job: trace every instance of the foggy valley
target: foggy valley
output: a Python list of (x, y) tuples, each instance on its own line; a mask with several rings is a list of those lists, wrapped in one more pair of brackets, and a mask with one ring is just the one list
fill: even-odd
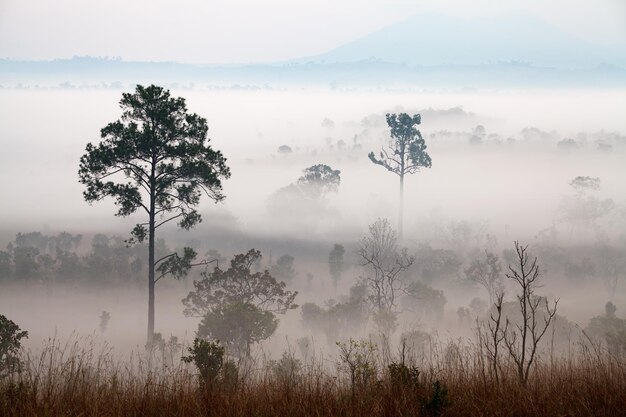
[[(174, 58), (121, 48), (131, 59), (49, 57), (36, 48), (30, 55), (0, 41), (0, 176), (4, 190), (0, 211), (0, 415), (428, 415), (626, 415), (626, 72), (621, 54), (626, 44), (620, 36), (602, 44), (567, 30), (577, 19), (556, 25), (549, 8), (532, 3), (531, 10), (542, 19), (515, 12), (500, 18), (459, 18), (443, 4), (434, 15), (420, 13), (323, 52), (309, 48), (287, 60), (269, 55), (250, 64)], [(420, 61), (396, 45), (411, 45), (422, 33), (412, 24), (433, 30), (454, 22), (468, 39), (443, 34)], [(491, 32), (479, 30), (487, 21), (500, 33), (510, 26), (527, 35), (506, 34), (491, 43)], [(30, 42), (13, 24), (0, 18), (0, 32)], [(3, 11), (14, 17), (25, 11), (10, 1)], [(610, 37), (626, 27), (625, 19), (618, 20)], [(545, 39), (547, 44), (527, 47), (534, 36)], [(485, 46), (470, 57), (463, 48)], [(372, 1), (372, 13), (387, 7)], [(625, 10), (609, 0), (604, 7)]]

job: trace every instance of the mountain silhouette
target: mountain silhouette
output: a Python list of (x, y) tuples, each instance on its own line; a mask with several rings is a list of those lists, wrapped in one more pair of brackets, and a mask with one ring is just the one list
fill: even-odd
[(589, 43), (565, 32), (527, 13), (514, 13), (498, 17), (458, 18), (436, 14), (420, 14), (379, 30), (320, 55), (305, 58), (295, 61), (332, 62), (351, 62), (369, 60), (379, 60), (387, 62), (429, 66), (450, 65), (480, 65), (507, 62), (519, 62), (539, 66), (547, 66), (561, 68), (593, 68), (602, 64), (626, 66), (626, 42), (612, 45)]

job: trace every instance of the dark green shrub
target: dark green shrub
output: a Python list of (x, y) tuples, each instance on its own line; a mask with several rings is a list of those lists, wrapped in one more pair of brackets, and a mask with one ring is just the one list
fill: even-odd
[(417, 388), (419, 384), (419, 377), (420, 373), (418, 368), (413, 366), (409, 367), (403, 363), (392, 362), (392, 363), (388, 365), (389, 376), (392, 389), (397, 390), (401, 390), (408, 389), (412, 390)]
[(223, 388), (227, 390), (234, 390), (237, 388), (239, 380), (239, 370), (236, 363), (232, 360), (226, 360), (223, 364), (221, 372), (221, 384)]
[(21, 339), (28, 337), (28, 331), (22, 331), (18, 325), (3, 315), (0, 314), (0, 378), (12, 374), (12, 373), (20, 370), (22, 364), (18, 355), (21, 348)]
[(192, 346), (188, 348), (189, 356), (183, 356), (182, 359), (185, 363), (193, 363), (199, 371), (199, 377), (202, 383), (207, 384), (213, 383), (219, 375), (224, 363), (224, 347), (219, 344), (219, 342), (208, 341), (204, 339), (195, 338)]
[(434, 417), (438, 417), (442, 415), (444, 409), (448, 404), (448, 390), (438, 379), (432, 386), (430, 396), (427, 400), (422, 403), (422, 409), (424, 414), (428, 416)]

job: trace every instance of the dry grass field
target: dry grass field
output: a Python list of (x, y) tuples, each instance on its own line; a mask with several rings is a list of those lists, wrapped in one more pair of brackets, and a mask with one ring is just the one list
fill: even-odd
[(256, 361), (223, 367), (214, 380), (204, 384), (195, 372), (195, 366), (180, 362), (177, 355), (136, 356), (126, 361), (116, 360), (108, 349), (96, 349), (87, 340), (64, 346), (53, 340), (39, 355), (27, 355), (23, 369), (0, 380), (0, 416), (346, 416), (626, 416), (626, 363), (598, 348), (579, 345), (576, 352), (557, 358), (543, 357), (534, 365), (527, 384), (521, 383), (512, 364), (503, 359), (500, 377), (496, 382), (481, 348), (469, 346), (441, 349), (418, 367), (393, 360), (393, 355), (375, 354), (362, 360), (356, 369), (354, 384), (340, 359), (311, 359), (304, 362), (286, 354), (281, 361)]

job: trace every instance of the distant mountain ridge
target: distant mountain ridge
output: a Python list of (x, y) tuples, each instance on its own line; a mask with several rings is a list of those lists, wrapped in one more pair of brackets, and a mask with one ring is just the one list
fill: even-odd
[(49, 86), (62, 88), (100, 84), (115, 88), (123, 84), (145, 83), (194, 84), (219, 88), (278, 88), (307, 85), (328, 88), (442, 88), (559, 87), (626, 88), (626, 41), (612, 45), (592, 45), (526, 13), (513, 13), (501, 17), (457, 18), (435, 14), (420, 14), (379, 30), (320, 55), (273, 63), (238, 65), (197, 65), (169, 62), (137, 62), (87, 57), (46, 61), (21, 61), (0, 59), (0, 87)]
[(613, 45), (594, 45), (566, 33), (527, 13), (515, 13), (497, 17), (457, 18), (436, 14), (420, 14), (398, 23), (386, 27), (320, 55), (298, 59), (293, 62), (351, 62), (367, 60), (379, 60), (392, 63), (429, 66), (452, 65), (481, 65), (505, 62), (521, 62), (533, 65), (561, 68), (593, 68), (603, 64), (626, 66), (626, 41)]
[(283, 64), (211, 66), (195, 65), (166, 62), (137, 62), (84, 57), (49, 61), (17, 61), (0, 59), (0, 88), (50, 87), (61, 88), (87, 87), (92, 88), (124, 88), (123, 85), (158, 83), (172, 86), (196, 84), (200, 87), (221, 88), (287, 88), (301, 86), (332, 88), (387, 88), (398, 89), (415, 88), (518, 87), (581, 87), (626, 88), (626, 69), (619, 66), (604, 64), (587, 69), (560, 69), (552, 67), (541, 67), (519, 62), (504, 62), (480, 65), (448, 65), (428, 66), (394, 63), (377, 60), (365, 60), (353, 62), (313, 62), (309, 61)]

